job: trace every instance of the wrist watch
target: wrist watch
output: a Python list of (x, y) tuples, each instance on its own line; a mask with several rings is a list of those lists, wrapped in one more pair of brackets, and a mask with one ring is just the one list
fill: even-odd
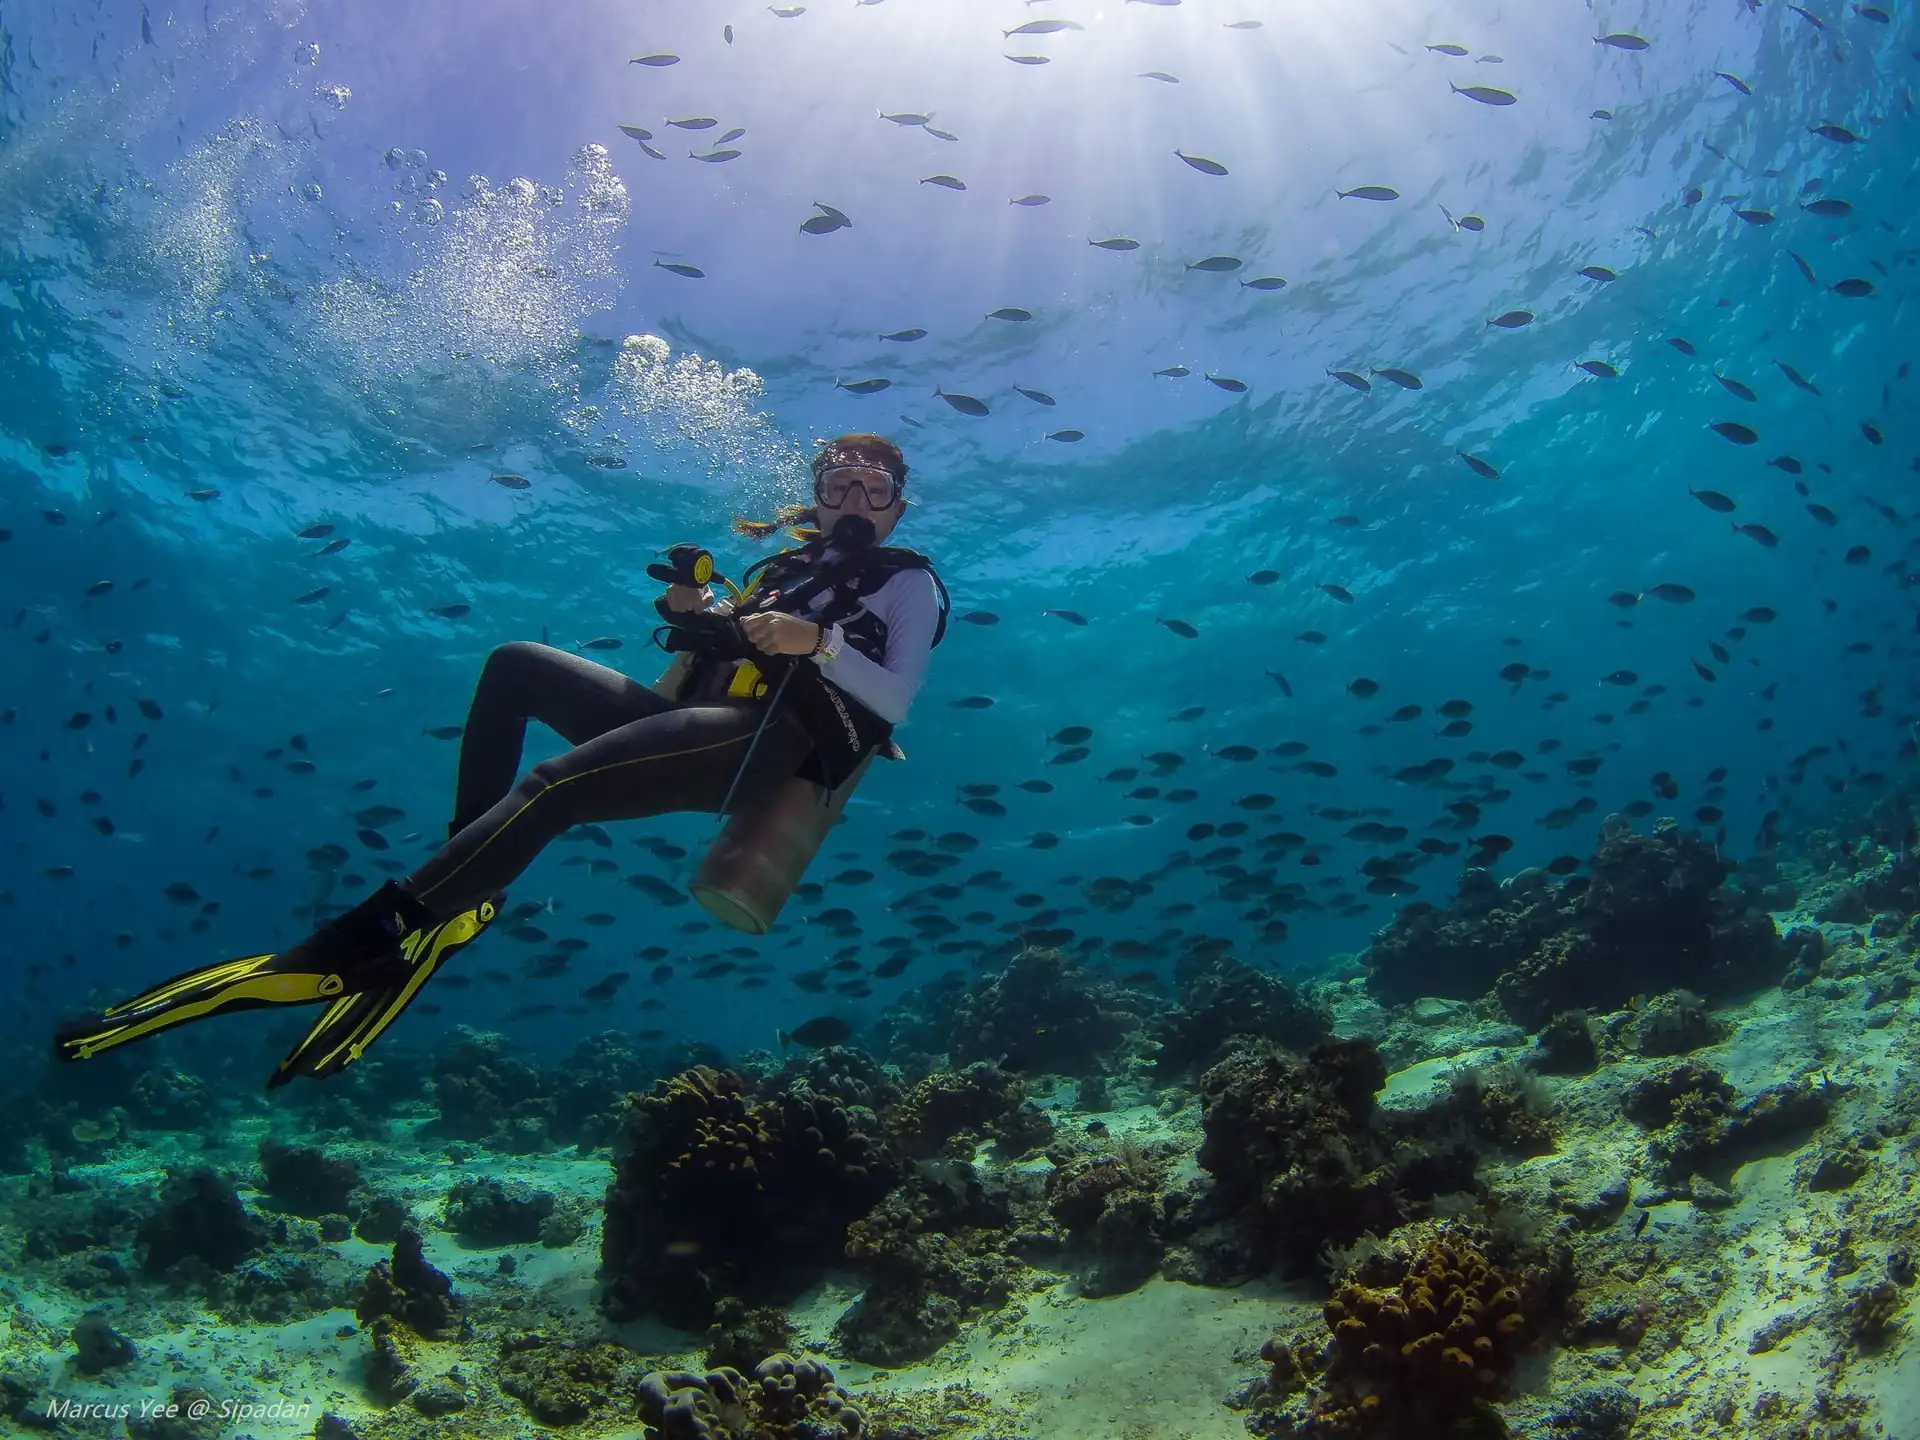
[(819, 626), (820, 634), (814, 649), (810, 654), (819, 664), (829, 663), (838, 657), (843, 641), (842, 632), (838, 625)]

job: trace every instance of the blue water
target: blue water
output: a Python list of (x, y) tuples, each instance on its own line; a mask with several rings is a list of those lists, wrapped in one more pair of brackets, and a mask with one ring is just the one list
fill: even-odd
[[(380, 881), (348, 816), (375, 801), (404, 808), (390, 856), (418, 859), (448, 819), (456, 746), (424, 732), (458, 722), (488, 649), (509, 639), (623, 637), (604, 659), (650, 681), (654, 552), (698, 537), (736, 571), (761, 552), (726, 526), (800, 496), (816, 438), (873, 428), (906, 448), (915, 503), (896, 538), (935, 558), (956, 616), (901, 740), (908, 762), (876, 769), (772, 937), (749, 942), (566, 861), (602, 851), (556, 844), (515, 888), (592, 943), (563, 981), (447, 994), (388, 1043), (427, 1044), (445, 1023), (491, 1024), (532, 998), (564, 1009), (512, 1035), (550, 1052), (634, 1014), (579, 1008), (570, 993), (657, 943), (690, 962), (744, 943), (787, 972), (842, 946), (807, 917), (842, 903), (860, 912), (868, 962), (918, 882), (887, 866), (896, 831), (968, 832), (981, 842), (946, 878), (1005, 873), (947, 908), (965, 940), (1003, 946), (1031, 889), (1098, 959), (1119, 939), (1152, 943), (1164, 974), (1190, 936), (1222, 936), (1255, 962), (1308, 972), (1357, 949), (1410, 898), (1445, 903), (1462, 856), (1422, 857), (1405, 895), (1367, 894), (1362, 862), (1433, 838), (1512, 837), (1502, 871), (1590, 852), (1598, 821), (1672, 773), (1681, 795), (1657, 806), (1747, 856), (1769, 811), (1789, 828), (1872, 787), (1910, 737), (1908, 522), (1913, 516), (1913, 87), (1920, 74), (1911, 10), (1833, 9), (1820, 29), (1784, 4), (1578, 5), (985, 4), (948, 0), (768, 7), (423, 5), (52, 6), (0, 6), (0, 529), (0, 817), (11, 963), (32, 972), (19, 1026), (208, 959), (282, 945)], [(1303, 834), (1322, 864), (1280, 863), (1288, 938), (1261, 941), (1253, 904), (1221, 902), (1188, 827), (1234, 821)], [(662, 990), (674, 1036), (749, 1045), (821, 1008), (774, 978), (758, 993), (679, 978)], [(628, 843), (644, 832), (699, 850), (711, 817), (615, 827), (620, 867), (686, 880)], [(857, 1022), (970, 955), (927, 953), (845, 1013)], [(1129, 910), (1075, 910), (1086, 880), (1153, 881)], [(1336, 776), (1212, 753), (1296, 740)], [(1326, 805), (1410, 829), (1399, 846), (1354, 842)], [(998, 782), (1009, 816), (983, 819), (956, 803), (965, 782)], [(1461, 830), (1442, 807), (1488, 785), (1513, 792)], [(1050, 734), (1093, 726), (1087, 762), (1049, 767)], [(1186, 758), (1176, 776), (1100, 782), (1160, 749)], [(1326, 372), (1415, 371), (1417, 392), (1375, 375), (1364, 395)], [(1457, 762), (1442, 786), (1391, 778), (1437, 756)], [(1439, 738), (1449, 699), (1473, 703), (1471, 735)], [(854, 222), (827, 236), (799, 230), (822, 201)], [(295, 532), (323, 522), (353, 543), (330, 557)], [(277, 1056), (288, 1025), (222, 1034)], [(619, 341), (657, 335), (672, 358), (645, 365)], [(1139, 784), (1197, 789), (1189, 804), (1126, 795)], [(356, 859), (324, 874), (306, 852), (332, 841)], [(738, 125), (737, 160), (689, 160)], [(935, 388), (984, 399), (987, 418), (957, 414)], [(927, 112), (953, 142), (875, 113)], [(1449, 87), (1501, 87), (1516, 104), (1482, 105)], [(512, 968), (527, 957), (498, 935), (484, 963)], [(1667, 583), (1697, 598), (1608, 603)], [(881, 875), (859, 889), (830, 882), (850, 865)], [(1002, 36), (1048, 17), (1082, 28)], [(1794, 783), (1792, 757), (1830, 745)]]

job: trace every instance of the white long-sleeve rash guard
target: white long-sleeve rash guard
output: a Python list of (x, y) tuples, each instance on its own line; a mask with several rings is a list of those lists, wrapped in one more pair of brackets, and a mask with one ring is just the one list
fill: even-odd
[[(818, 663), (822, 675), (891, 724), (903, 723), (926, 674), (939, 615), (939, 600), (935, 580), (926, 570), (903, 569), (867, 597), (861, 609), (877, 616), (886, 626), (887, 640), (883, 661), (875, 663), (844, 642), (836, 659)], [(829, 604), (835, 592), (830, 588), (815, 596), (798, 618), (811, 619)], [(731, 603), (723, 600), (713, 607), (719, 613), (730, 613)], [(828, 550), (826, 560), (837, 558), (837, 551)]]

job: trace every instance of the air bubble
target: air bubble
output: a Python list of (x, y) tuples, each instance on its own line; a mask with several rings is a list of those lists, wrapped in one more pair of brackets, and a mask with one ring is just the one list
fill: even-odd
[(670, 344), (661, 337), (650, 334), (625, 336), (621, 344), (623, 358), (632, 364), (664, 364), (671, 354)]
[(416, 203), (412, 213), (415, 222), (426, 225), (438, 225), (444, 217), (444, 208), (438, 200), (427, 198)]
[(352, 97), (351, 89), (343, 85), (335, 84), (317, 88), (316, 95), (331, 105), (338, 111), (343, 111)]
[(320, 184), (316, 182), (310, 182), (302, 187), (301, 192), (304, 198), (311, 202), (317, 202), (323, 199), (324, 192)]
[(623, 183), (614, 178), (597, 182), (581, 197), (582, 208), (598, 213), (625, 213), (628, 208), (628, 193)]

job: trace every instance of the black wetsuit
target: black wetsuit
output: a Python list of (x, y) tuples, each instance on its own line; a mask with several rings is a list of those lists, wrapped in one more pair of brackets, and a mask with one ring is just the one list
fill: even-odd
[[(743, 700), (719, 704), (679, 705), (609, 667), (548, 646), (517, 641), (492, 651), (476, 688), (463, 738), (451, 841), (404, 883), (436, 917), (452, 916), (507, 886), (554, 839), (571, 827), (682, 811), (717, 813), (743, 762), (767, 701)], [(794, 775), (813, 748), (794, 712), (783, 708), (762, 731), (737, 793), (745, 795)], [(548, 725), (575, 748), (537, 764), (515, 783), (529, 720)]]
[[(454, 815), (448, 845), (401, 884), (437, 919), (450, 918), (504, 889), (548, 844), (574, 825), (642, 818), (673, 812), (718, 813), (739, 776), (734, 805), (796, 774), (836, 785), (869, 750), (886, 742), (892, 722), (821, 677), (811, 660), (793, 660), (794, 678), (773, 716), (754, 740), (770, 698), (726, 698), (727, 666), (697, 662), (680, 694), (707, 697), (693, 703), (670, 700), (613, 669), (544, 645), (517, 641), (492, 651), (477, 685), (462, 741)], [(944, 634), (946, 597), (924, 556), (888, 547), (855, 559), (810, 546), (767, 558), (760, 597), (747, 606), (808, 614), (843, 630), (846, 649), (877, 665), (891, 649), (888, 625), (869, 605), (901, 570), (925, 570), (928, 597), (938, 593), (938, 616), (923, 614), (906, 644), (924, 653)], [(516, 783), (528, 721), (542, 721), (575, 748), (535, 765)], [(785, 596), (775, 605), (766, 592)]]

